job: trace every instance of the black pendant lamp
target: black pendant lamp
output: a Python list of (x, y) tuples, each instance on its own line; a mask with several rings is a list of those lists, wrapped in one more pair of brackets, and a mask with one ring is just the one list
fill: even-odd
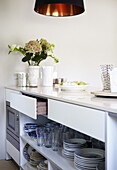
[(34, 11), (40, 14), (46, 15), (49, 16), (58, 16), (60, 17), (65, 16), (69, 16), (78, 15), (84, 12), (85, 11), (84, 9), (84, 5), (83, 0), (36, 0), (35, 5)]

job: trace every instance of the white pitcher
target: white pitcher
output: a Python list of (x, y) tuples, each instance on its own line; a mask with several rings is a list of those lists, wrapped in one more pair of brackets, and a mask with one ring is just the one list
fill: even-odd
[(53, 66), (42, 66), (40, 69), (40, 73), (41, 85), (44, 86), (53, 86)]
[(110, 73), (110, 80), (111, 92), (117, 92), (117, 68), (113, 68), (112, 72), (111, 70)]

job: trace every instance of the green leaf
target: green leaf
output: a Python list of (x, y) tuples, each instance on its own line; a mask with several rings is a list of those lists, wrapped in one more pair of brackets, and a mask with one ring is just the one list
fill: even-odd
[(26, 53), (25, 57), (22, 58), (23, 63), (24, 62), (28, 62), (27, 61), (31, 60), (31, 58), (33, 54), (31, 53)]
[(43, 60), (47, 58), (47, 54), (42, 53), (40, 54), (36, 54), (32, 59), (32, 61), (39, 62), (37, 61)]
[(40, 65), (39, 64), (41, 61), (46, 59), (47, 58), (47, 54), (43, 53), (39, 54), (40, 53), (36, 53), (34, 57), (33, 56), (32, 61), (34, 61), (36, 65)]
[(43, 60), (47, 58), (47, 54), (43, 53), (41, 53), (40, 56)]

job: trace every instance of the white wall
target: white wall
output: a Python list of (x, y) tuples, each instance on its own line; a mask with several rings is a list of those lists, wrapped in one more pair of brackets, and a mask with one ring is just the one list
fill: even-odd
[[(4, 96), (4, 92), (3, 90), (5, 85), (14, 85), (15, 83), (14, 73), (17, 71), (25, 71), (27, 65), (21, 62), (22, 55), (18, 54), (14, 54), (8, 55), (8, 44), (17, 44), (24, 45), (28, 41), (32, 39), (42, 38), (46, 38), (50, 42), (56, 44), (55, 52), (56, 56), (60, 59), (60, 63), (57, 64), (58, 76), (60, 77), (64, 77), (70, 80), (82, 80), (87, 82), (93, 85), (101, 86), (100, 72), (99, 67), (100, 64), (106, 64), (113, 63), (116, 67), (117, 59), (117, 52), (116, 48), (117, 40), (117, 22), (116, 18), (117, 14), (116, 10), (117, 4), (116, 0), (85, 0), (86, 11), (82, 15), (71, 17), (58, 18), (54, 17), (49, 17), (43, 16), (38, 14), (33, 11), (34, 4), (34, 0), (0, 0), (0, 58), (1, 56), (0, 65), (0, 130), (0, 160), (5, 158), (4, 150), (5, 142), (4, 144), (5, 133), (4, 112), (3, 110), (4, 106), (3, 102)], [(53, 61), (48, 60), (46, 62), (42, 62), (41, 65), (47, 64)]]

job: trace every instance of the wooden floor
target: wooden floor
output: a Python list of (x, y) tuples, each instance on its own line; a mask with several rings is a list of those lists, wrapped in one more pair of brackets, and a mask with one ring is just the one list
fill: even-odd
[(19, 168), (17, 164), (15, 162), (11, 160), (6, 160), (8, 161), (4, 160), (0, 160), (0, 170), (19, 170)]

